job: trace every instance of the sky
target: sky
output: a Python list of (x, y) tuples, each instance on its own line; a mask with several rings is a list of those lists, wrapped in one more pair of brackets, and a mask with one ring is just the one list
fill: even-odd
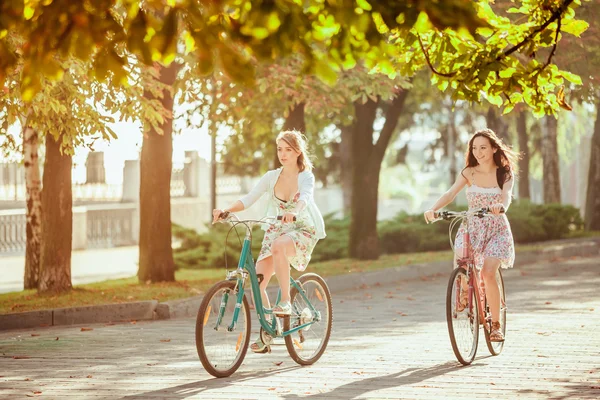
[[(141, 124), (132, 122), (116, 122), (109, 124), (116, 134), (118, 138), (108, 142), (99, 140), (94, 143), (94, 150), (104, 152), (104, 159), (106, 183), (111, 184), (118, 184), (122, 183), (123, 168), (125, 160), (139, 159), (142, 141)], [(211, 159), (210, 145), (211, 141), (206, 128), (198, 129), (185, 128), (182, 123), (180, 127), (175, 120), (176, 130), (182, 133), (174, 135), (173, 144), (173, 161), (174, 167), (182, 167), (186, 151), (197, 151), (199, 156), (207, 160)], [(87, 157), (90, 151), (87, 147), (77, 147), (73, 159), (73, 183), (85, 183), (86, 177), (86, 170), (85, 166)], [(21, 127), (17, 124), (9, 129), (9, 134), (11, 134), (18, 140)]]

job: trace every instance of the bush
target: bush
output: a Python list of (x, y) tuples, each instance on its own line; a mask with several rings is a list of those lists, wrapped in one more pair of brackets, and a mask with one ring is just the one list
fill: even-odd
[(317, 262), (343, 258), (347, 258), (348, 256), (349, 230), (350, 220), (349, 218), (339, 219), (333, 219), (333, 213), (324, 217), (327, 236), (324, 240), (319, 240), (312, 254), (311, 261)]
[[(583, 223), (578, 209), (569, 205), (552, 204), (540, 205), (524, 201), (519, 201), (510, 206), (508, 216), (515, 241), (520, 244), (580, 236), (583, 231)], [(402, 212), (392, 219), (378, 223), (381, 251), (388, 254), (444, 250), (449, 249), (448, 222), (443, 221), (432, 225), (426, 225), (422, 214), (413, 215)], [(200, 234), (173, 224), (173, 235), (181, 245), (173, 251), (177, 268), (206, 268), (225, 267), (225, 239), (231, 227), (219, 224), (212, 226), (208, 233)], [(349, 234), (350, 218), (334, 219), (332, 215), (326, 215), (325, 220), (327, 237), (317, 243), (312, 256), (312, 262), (318, 262), (348, 257)], [(235, 231), (230, 232), (227, 244), (227, 264), (230, 269), (237, 265), (245, 232), (244, 227), (238, 227), (239, 239)], [(264, 235), (263, 231), (257, 225), (253, 230), (252, 252), (254, 257), (258, 256)], [(465, 208), (453, 207), (454, 211)]]
[[(190, 268), (194, 269), (227, 267), (231, 270), (237, 266), (242, 245), (245, 235), (245, 227), (240, 226), (230, 231), (231, 226), (219, 224), (211, 226), (208, 232), (199, 235), (196, 231), (173, 224), (173, 234), (175, 241), (181, 244), (173, 250), (176, 268)], [(259, 227), (253, 229), (252, 253), (257, 256), (260, 249), (264, 233)]]

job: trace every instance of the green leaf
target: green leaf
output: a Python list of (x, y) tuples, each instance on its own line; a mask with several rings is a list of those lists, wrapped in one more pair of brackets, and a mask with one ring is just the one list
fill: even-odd
[(372, 10), (372, 6), (365, 0), (356, 0), (358, 6), (364, 10), (366, 11), (370, 11)]
[(500, 71), (500, 73), (499, 74), (501, 78), (510, 78), (516, 71), (516, 69), (512, 67), (510, 67)]
[(333, 85), (337, 80), (337, 73), (332, 67), (329, 63), (323, 60), (317, 60), (314, 67), (315, 69), (315, 75), (326, 84)]
[(586, 21), (580, 20), (570, 20), (561, 25), (561, 31), (569, 33), (577, 37), (580, 37), (582, 33), (588, 29), (589, 25)]
[(569, 81), (577, 85), (582, 85), (582, 80), (580, 76), (566, 71), (560, 71), (560, 75), (562, 76)]

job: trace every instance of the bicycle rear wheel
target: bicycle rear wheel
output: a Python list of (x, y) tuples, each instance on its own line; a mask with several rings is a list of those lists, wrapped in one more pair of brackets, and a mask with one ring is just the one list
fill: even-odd
[(232, 329), (231, 325), (237, 301), (236, 282), (230, 281), (221, 281), (213, 286), (205, 295), (199, 309), (196, 322), (196, 345), (198, 354), (203, 365), (207, 372), (216, 377), (227, 377), (234, 373), (243, 362), (249, 344), (251, 323), (248, 301), (244, 295), (236, 325)]
[(462, 266), (454, 270), (451, 274), (447, 290), (446, 305), (446, 312), (449, 335), (454, 353), (460, 363), (464, 365), (469, 365), (475, 357), (478, 345), (479, 325), (479, 306), (476, 295), (475, 290), (471, 290), (471, 297), (463, 310), (460, 310), (460, 297), (463, 287), (468, 287), (468, 283), (466, 271)]
[[(505, 338), (506, 336), (506, 311), (505, 291), (502, 274), (499, 268), (496, 275), (496, 281), (497, 281), (500, 293), (500, 316), (499, 320), (502, 332)], [(486, 323), (486, 327), (484, 329), (485, 337), (488, 349), (492, 355), (496, 356), (500, 354), (503, 350), (504, 342), (490, 342), (490, 336), (489, 327)]]
[(292, 287), (291, 293), (292, 315), (283, 319), (284, 332), (314, 320), (314, 323), (285, 337), (286, 348), (292, 359), (300, 365), (310, 365), (316, 362), (324, 353), (330, 337), (332, 325), (332, 304), (331, 295), (327, 285), (321, 277), (313, 273), (309, 273), (301, 276), (298, 280), (306, 297), (312, 306), (312, 309), (297, 288)]

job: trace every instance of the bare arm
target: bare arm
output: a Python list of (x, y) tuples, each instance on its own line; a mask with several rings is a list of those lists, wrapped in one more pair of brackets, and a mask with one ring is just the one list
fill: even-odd
[(457, 195), (468, 183), (467, 179), (466, 179), (462, 173), (457, 178), (455, 182), (448, 191), (443, 194), (433, 205), (430, 210), (437, 211), (442, 208), (449, 204), (454, 200)]
[(514, 180), (511, 178), (510, 180), (506, 182), (503, 186), (502, 195), (502, 204), (505, 210), (506, 211), (507, 211), (512, 201), (512, 192), (514, 184)]

